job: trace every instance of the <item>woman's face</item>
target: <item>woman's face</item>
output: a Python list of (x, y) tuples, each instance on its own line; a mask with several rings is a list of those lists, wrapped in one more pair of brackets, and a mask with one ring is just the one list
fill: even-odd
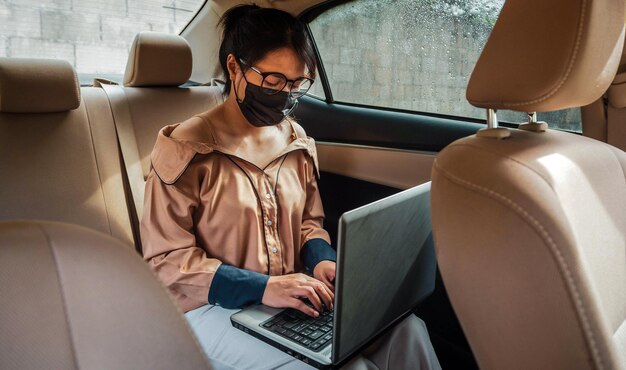
[[(254, 66), (255, 67), (262, 72), (278, 72), (283, 74), (287, 79), (294, 80), (305, 75), (305, 64), (298, 56), (293, 49), (285, 47), (267, 53), (264, 58), (255, 63)], [(253, 71), (247, 70), (246, 73), (246, 78), (252, 83), (259, 85), (261, 84), (262, 77)], [(283, 90), (289, 91), (289, 83)]]
[(236, 101), (243, 115), (251, 125), (259, 127), (278, 124), (296, 108), (298, 97), (305, 93), (310, 86), (311, 80), (305, 77), (305, 64), (291, 48), (281, 48), (268, 53), (260, 60), (255, 63), (249, 63), (243, 59), (235, 60), (233, 54), (229, 55), (229, 69), (233, 83), (231, 91), (231, 101)]
[[(305, 64), (298, 56), (293, 49), (287, 47), (283, 47), (267, 53), (262, 59), (250, 66), (244, 65), (231, 54), (229, 57), (229, 69), (231, 69), (231, 79), (236, 88), (239, 95), (239, 99), (243, 99), (245, 92), (245, 80), (255, 85), (261, 86), (262, 80), (262, 76), (249, 68), (252, 67), (261, 72), (277, 72), (283, 74), (288, 80), (295, 80), (302, 76), (309, 77), (305, 74), (306, 68)], [(283, 91), (287, 91), (291, 88), (290, 83), (284, 86)], [(267, 78), (265, 84), (270, 83), (269, 87), (271, 87), (271, 78)], [(245, 79), (241, 68), (245, 71)]]

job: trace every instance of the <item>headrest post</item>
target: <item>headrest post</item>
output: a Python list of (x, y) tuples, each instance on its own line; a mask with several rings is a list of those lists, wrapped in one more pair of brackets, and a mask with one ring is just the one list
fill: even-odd
[(547, 130), (548, 126), (546, 122), (538, 122), (537, 120), (537, 116), (536, 112), (528, 112), (527, 114), (528, 118), (528, 122), (526, 123), (520, 124), (519, 129), (522, 130), (536, 132), (544, 132)]
[(497, 109), (486, 109), (487, 116), (486, 123), (487, 123), (487, 127), (478, 131), (476, 136), (481, 137), (495, 139), (504, 139), (510, 136), (510, 132), (507, 128), (503, 127), (499, 127), (497, 116)]
[(497, 110), (493, 109), (487, 109), (487, 119), (486, 121), (488, 130), (489, 129), (498, 128), (499, 125), (497, 117)]

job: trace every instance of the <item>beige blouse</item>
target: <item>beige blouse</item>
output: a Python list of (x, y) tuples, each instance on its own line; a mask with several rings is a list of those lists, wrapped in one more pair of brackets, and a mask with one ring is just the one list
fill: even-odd
[(178, 124), (167, 126), (160, 131), (151, 156), (152, 168), (147, 179), (141, 231), (144, 257), (169, 289), (185, 312), (208, 303), (209, 291), (216, 272), (222, 263), (267, 275), (282, 275), (304, 270), (300, 255), (303, 245), (314, 238), (330, 243), (329, 234), (322, 228), (324, 213), (317, 185), (318, 169), (315, 143), (297, 123), (289, 121), (292, 129), (292, 141), (266, 168), (260, 168), (223, 148), (215, 139), (218, 135), (213, 135), (213, 143), (203, 143), (175, 139), (169, 136)]

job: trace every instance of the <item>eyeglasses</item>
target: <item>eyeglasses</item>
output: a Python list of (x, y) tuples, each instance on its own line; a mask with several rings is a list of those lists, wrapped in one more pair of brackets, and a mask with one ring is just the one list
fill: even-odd
[(294, 80), (291, 80), (281, 73), (277, 72), (263, 72), (240, 59), (238, 60), (250, 69), (258, 74), (262, 77), (261, 88), (262, 92), (268, 95), (273, 95), (278, 93), (283, 90), (288, 83), (291, 83), (289, 91), (291, 97), (298, 98), (306, 94), (315, 80), (307, 77), (300, 77)]

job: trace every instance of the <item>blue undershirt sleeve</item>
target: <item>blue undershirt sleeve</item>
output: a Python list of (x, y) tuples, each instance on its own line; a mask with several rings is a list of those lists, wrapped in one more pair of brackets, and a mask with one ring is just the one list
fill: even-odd
[(229, 309), (241, 308), (251, 304), (261, 303), (269, 276), (256, 272), (238, 268), (230, 265), (221, 264), (215, 273), (209, 291), (208, 302)]
[(312, 272), (318, 263), (325, 260), (336, 261), (337, 257), (336, 252), (324, 239), (318, 238), (310, 239), (304, 244), (300, 254), (301, 259), (306, 269)]

